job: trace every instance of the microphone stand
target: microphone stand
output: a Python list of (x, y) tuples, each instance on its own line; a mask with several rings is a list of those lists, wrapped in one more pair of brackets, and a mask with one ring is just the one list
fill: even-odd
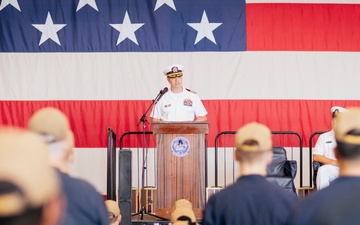
[(153, 99), (151, 104), (146, 111), (142, 116), (139, 121), (137, 125), (138, 127), (142, 122), (143, 126), (142, 135), (143, 149), (142, 170), (142, 178), (141, 183), (142, 181), (141, 188), (141, 205), (140, 209), (138, 213), (132, 214), (132, 216), (140, 215), (140, 220), (144, 220), (144, 214), (152, 216), (165, 221), (169, 221), (169, 219), (165, 218), (152, 214), (147, 213), (145, 205), (145, 189), (144, 191), (145, 185), (144, 186), (145, 180), (145, 174), (147, 157), (146, 158), (147, 151), (145, 151), (145, 137), (146, 123), (148, 123), (147, 119), (146, 119), (148, 111), (152, 108), (152, 106), (158, 102), (162, 96), (166, 93), (167, 89), (166, 87), (166, 91), (161, 90), (154, 100)]
[(139, 121), (137, 125), (138, 127), (142, 122), (146, 128), (146, 124), (145, 123), (147, 122), (146, 115), (150, 109), (151, 109), (153, 105), (157, 103), (160, 99), (168, 90), (168, 88), (166, 87), (162, 90), (160, 90), (160, 91), (154, 100), (153, 99), (151, 104), (146, 111), (142, 116)]
[(143, 123), (143, 127), (147, 128), (146, 127), (146, 122), (148, 122), (146, 118), (146, 116), (148, 112), (152, 107), (155, 103), (156, 101), (157, 103), (156, 99), (159, 99), (159, 97), (161, 94), (161, 92), (160, 92), (157, 97), (154, 100), (153, 99), (151, 104), (146, 111), (142, 116), (139, 121), (137, 125), (138, 126), (142, 123)]

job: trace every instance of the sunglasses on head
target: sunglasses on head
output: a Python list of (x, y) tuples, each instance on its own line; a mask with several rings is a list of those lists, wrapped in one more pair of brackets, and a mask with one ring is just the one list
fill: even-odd
[(183, 73), (181, 72), (177, 72), (179, 73), (175, 73), (167, 74), (167, 77), (172, 78), (178, 77), (182, 77), (183, 75)]

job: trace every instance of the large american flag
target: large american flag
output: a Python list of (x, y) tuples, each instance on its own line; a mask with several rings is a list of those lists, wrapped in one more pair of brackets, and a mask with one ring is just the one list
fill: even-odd
[[(0, 0), (0, 124), (8, 125), (25, 126), (33, 111), (45, 106), (53, 106), (61, 109), (69, 116), (76, 138), (76, 144), (83, 161), (84, 171), (90, 171), (91, 176), (103, 176), (95, 182), (102, 183), (106, 178), (97, 171), (103, 172), (106, 164), (95, 150), (106, 148), (106, 131), (109, 126), (119, 135), (127, 131), (141, 131), (142, 127), (137, 125), (139, 120), (160, 90), (168, 84), (162, 70), (173, 63), (185, 65), (184, 86), (198, 92), (209, 112), (210, 132), (208, 136), (209, 147), (213, 147), (216, 133), (226, 130), (236, 130), (246, 122), (257, 121), (268, 125), (272, 130), (295, 131), (302, 134), (306, 146), (311, 133), (320, 130), (328, 130), (331, 126), (330, 109), (332, 105), (349, 106), (360, 106), (360, 93), (358, 89), (360, 65), (360, 0), (294, 1), (240, 0), (16, 0)], [(91, 170), (94, 164), (100, 166)]]

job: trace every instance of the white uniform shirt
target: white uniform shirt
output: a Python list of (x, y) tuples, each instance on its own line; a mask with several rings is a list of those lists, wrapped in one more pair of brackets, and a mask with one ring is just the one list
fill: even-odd
[(166, 92), (157, 103), (153, 108), (150, 117), (158, 119), (161, 119), (165, 121), (194, 121), (194, 117), (204, 116), (208, 114), (198, 95), (186, 89), (184, 87), (182, 93), (173, 93), (170, 91)]
[(318, 139), (314, 148), (313, 154), (318, 154), (334, 160), (336, 159), (334, 152), (334, 148), (337, 146), (335, 138), (335, 135), (333, 130), (330, 131), (322, 134), (321, 134)]

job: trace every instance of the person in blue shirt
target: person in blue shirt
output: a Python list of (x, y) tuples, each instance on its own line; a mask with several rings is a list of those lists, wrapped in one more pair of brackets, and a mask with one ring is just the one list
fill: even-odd
[(283, 189), (278, 185), (268, 182), (265, 177), (267, 165), (271, 163), (273, 154), (271, 132), (267, 126), (253, 122), (244, 126), (238, 130), (235, 136), (235, 159), (239, 162), (240, 176), (236, 182), (210, 197), (207, 203), (204, 211), (203, 220), (203, 225), (232, 225), (236, 224), (247, 225), (282, 225), (286, 223), (290, 210), (298, 201), (296, 194)]
[(319, 225), (323, 224), (330, 225), (348, 225), (359, 224), (360, 219), (360, 215), (359, 211), (360, 207), (360, 108), (348, 108), (348, 111), (339, 114), (337, 120), (337, 124), (334, 129), (337, 146), (334, 151), (339, 167), (339, 177), (336, 179), (327, 187), (311, 194), (304, 199), (293, 211), (289, 217), (289, 225)]
[(69, 174), (70, 166), (74, 159), (74, 152), (73, 148), (75, 143), (73, 133), (70, 129), (70, 124), (68, 119), (64, 113), (58, 109), (51, 107), (46, 107), (35, 112), (30, 119), (28, 123), (28, 129), (40, 135), (47, 145), (47, 148), (49, 152), (49, 162), (56, 170), (61, 181), (63, 191), (66, 197), (67, 206), (63, 225), (109, 225), (108, 213), (103, 198), (93, 185), (84, 180), (70, 176)]

